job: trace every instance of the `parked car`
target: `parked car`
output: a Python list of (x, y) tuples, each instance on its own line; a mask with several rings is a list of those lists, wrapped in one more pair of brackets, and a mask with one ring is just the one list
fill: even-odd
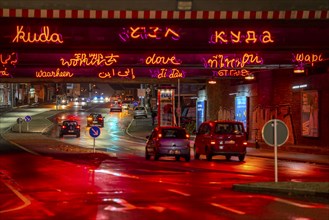
[(122, 112), (122, 103), (119, 101), (111, 101), (110, 104), (110, 112), (117, 111)]
[(63, 120), (61, 127), (60, 125), (60, 130), (59, 137), (63, 137), (65, 135), (76, 135), (77, 138), (80, 137), (80, 126), (77, 121), (71, 120), (65, 120), (64, 122)]
[(224, 155), (226, 158), (226, 160), (230, 160), (232, 156), (237, 156), (239, 159), (239, 161), (244, 161), (246, 153), (247, 142), (246, 139), (246, 133), (242, 122), (232, 121), (208, 121), (201, 124), (197, 132), (194, 145), (195, 159), (199, 159), (200, 155), (206, 155), (207, 160), (212, 160), (213, 155)]
[(123, 101), (122, 104), (122, 109), (124, 110), (128, 110), (133, 108), (133, 106), (132, 101)]
[(143, 106), (138, 106), (134, 108), (133, 115), (134, 119), (138, 118), (139, 117), (143, 117), (147, 118), (147, 109)]
[(90, 113), (87, 117), (87, 124), (88, 128), (90, 126), (96, 125), (102, 127), (104, 127), (104, 118), (106, 118), (101, 115), (103, 114), (95, 113)]
[(189, 136), (184, 128), (173, 126), (160, 126), (155, 128), (152, 132), (150, 136), (147, 136), (147, 139), (145, 151), (145, 157), (148, 161), (152, 155), (156, 161), (162, 156), (174, 156), (176, 160), (180, 160), (180, 157), (184, 157), (186, 161), (190, 161), (190, 145)]

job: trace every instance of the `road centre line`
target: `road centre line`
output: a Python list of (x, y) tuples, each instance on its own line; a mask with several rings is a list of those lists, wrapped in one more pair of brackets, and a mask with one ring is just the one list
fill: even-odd
[(188, 197), (186, 196), (191, 196), (191, 194), (185, 193), (181, 191), (173, 189), (168, 189), (168, 191), (182, 195)]
[(247, 214), (246, 213), (235, 209), (224, 206), (216, 203), (210, 203), (211, 205), (216, 207), (221, 208), (228, 211), (241, 215)]

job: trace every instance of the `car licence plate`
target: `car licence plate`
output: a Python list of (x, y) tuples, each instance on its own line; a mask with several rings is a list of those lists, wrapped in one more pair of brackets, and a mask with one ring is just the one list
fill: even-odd
[(180, 150), (169, 150), (169, 154), (180, 154), (181, 153)]
[(72, 133), (74, 132), (74, 130), (70, 130), (67, 132)]

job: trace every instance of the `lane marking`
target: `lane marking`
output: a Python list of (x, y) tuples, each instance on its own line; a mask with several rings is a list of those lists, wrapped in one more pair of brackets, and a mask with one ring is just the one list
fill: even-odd
[(173, 189), (168, 189), (168, 191), (182, 195), (188, 197), (186, 196), (191, 196), (191, 194), (185, 193), (181, 191)]
[(225, 210), (232, 212), (236, 214), (243, 215), (247, 213), (231, 208), (215, 203), (210, 203), (211, 205)]
[(34, 155), (41, 156), (40, 154), (24, 147), (12, 141), (9, 141), (9, 143), (10, 143), (21, 149), (30, 153)]
[(4, 210), (0, 210), (0, 213), (2, 213), (14, 211), (22, 209), (30, 205), (31, 203), (32, 202), (18, 191), (19, 190), (14, 189), (14, 187), (2, 181), (8, 188), (22, 200), (24, 204), (15, 208)]

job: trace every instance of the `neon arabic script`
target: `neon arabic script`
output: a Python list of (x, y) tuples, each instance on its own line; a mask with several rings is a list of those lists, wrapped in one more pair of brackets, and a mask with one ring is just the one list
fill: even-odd
[(186, 74), (185, 72), (180, 70), (176, 68), (170, 69), (166, 68), (162, 68), (158, 70), (150, 70), (152, 79), (153, 78), (159, 78), (157, 79), (166, 78), (185, 78)]
[(130, 39), (140, 39), (144, 40), (149, 39), (153, 39), (160, 40), (164, 38), (169, 38), (173, 40), (178, 40), (180, 39), (180, 35), (176, 31), (171, 28), (165, 27), (167, 28), (153, 27), (131, 27), (127, 28), (122, 28), (122, 30), (119, 34), (120, 39), (124, 42), (125, 42)]
[(181, 65), (182, 62), (179, 58), (178, 60), (175, 55), (170, 57), (160, 56), (154, 53), (152, 56), (148, 56), (145, 61), (146, 64), (149, 65), (165, 65), (169, 64), (176, 65)]
[(0, 77), (8, 77), (11, 75), (7, 72), (7, 68), (5, 68), (5, 69), (0, 71)]
[(314, 62), (319, 62), (324, 61), (324, 58), (322, 57), (322, 53), (318, 54), (308, 53), (299, 53), (295, 54), (292, 54), (293, 58), (292, 60), (293, 62), (304, 63), (311, 63), (313, 65)]
[(272, 38), (271, 33), (268, 31), (264, 31), (260, 34), (258, 34), (254, 31), (250, 30), (243, 33), (240, 31), (231, 31), (227, 32), (227, 31), (216, 30), (210, 37), (209, 43), (212, 44), (218, 44), (216, 43), (225, 44), (232, 43), (230, 44), (243, 43), (243, 42), (248, 44), (253, 43), (254, 44), (258, 42), (265, 44), (269, 43), (273, 43), (274, 41)]
[(134, 69), (132, 68), (127, 68), (123, 71), (119, 70), (116, 71), (116, 70), (112, 68), (110, 71), (104, 72), (99, 72), (98, 77), (102, 79), (108, 78), (112, 78), (117, 76), (121, 78), (128, 78), (135, 79)]
[(62, 67), (63, 66), (69, 66), (67, 67), (76, 66), (110, 66), (114, 63), (117, 63), (117, 59), (115, 58), (119, 58), (119, 55), (114, 55), (113, 53), (108, 55), (104, 55), (100, 53), (89, 53), (88, 55), (85, 53), (76, 53), (72, 56), (75, 57), (68, 60), (68, 61), (63, 58), (60, 59)]
[(240, 57), (233, 57), (231, 58), (222, 54), (215, 55), (211, 58), (207, 60), (204, 60), (204, 64), (205, 68), (243, 68), (248, 64), (263, 64), (263, 59), (259, 56), (256, 54), (251, 54), (245, 53)]
[(16, 65), (18, 61), (18, 57), (16, 52), (13, 52), (13, 53), (6, 55), (0, 54), (0, 61), (3, 67), (4, 66), (10, 65), (14, 66)]
[(58, 68), (57, 67), (56, 71), (45, 71), (41, 70), (36, 72), (35, 74), (37, 78), (70, 78), (74, 76), (74, 73), (72, 73), (68, 71), (62, 71)]
[(16, 29), (16, 35), (12, 42), (16, 43), (20, 42), (29, 43), (57, 43), (61, 44), (64, 42), (62, 38), (62, 35), (57, 33), (50, 33), (50, 31), (49, 26), (43, 26), (41, 29), (40, 34), (36, 33), (32, 33), (28, 31), (24, 31), (24, 26), (17, 26)]

